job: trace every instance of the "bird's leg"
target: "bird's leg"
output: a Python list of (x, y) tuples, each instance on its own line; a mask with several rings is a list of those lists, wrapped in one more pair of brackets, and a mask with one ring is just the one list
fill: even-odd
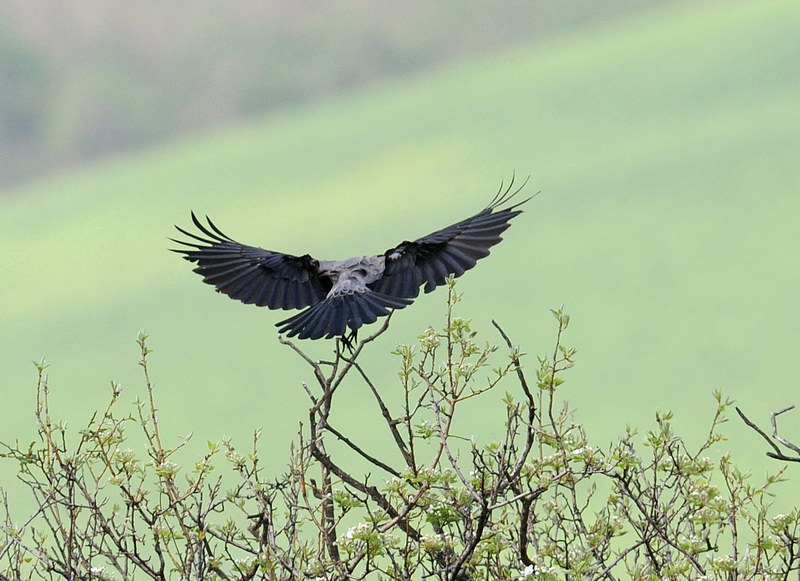
[(349, 334), (344, 334), (339, 338), (343, 347), (351, 354), (353, 354), (357, 340), (358, 329), (352, 329)]

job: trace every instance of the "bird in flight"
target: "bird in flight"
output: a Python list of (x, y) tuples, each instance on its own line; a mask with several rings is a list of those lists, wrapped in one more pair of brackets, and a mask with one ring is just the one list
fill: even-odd
[(489, 249), (501, 241), (501, 235), (510, 225), (509, 221), (523, 211), (518, 208), (530, 199), (509, 203), (525, 184), (513, 190), (513, 177), (507, 188), (502, 185), (490, 203), (477, 214), (414, 241), (405, 241), (381, 254), (337, 260), (318, 260), (308, 255), (296, 256), (241, 244), (225, 234), (207, 217), (204, 225), (192, 211), (191, 217), (200, 234), (175, 227), (192, 241), (170, 239), (186, 247), (172, 250), (197, 265), (194, 271), (219, 292), (244, 303), (276, 309), (304, 309), (299, 313), (276, 324), (281, 334), (302, 339), (341, 338), (346, 345), (353, 345), (359, 328), (408, 305), (418, 296), (421, 288), (427, 293), (444, 284), (449, 275), (457, 277), (475, 266), (477, 261), (490, 253)]

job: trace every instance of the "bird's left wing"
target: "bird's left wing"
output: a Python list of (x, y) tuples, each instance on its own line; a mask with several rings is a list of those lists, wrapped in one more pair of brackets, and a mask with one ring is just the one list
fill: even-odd
[(194, 271), (203, 276), (203, 281), (216, 287), (217, 291), (225, 294), (244, 303), (276, 309), (296, 309), (315, 305), (324, 299), (331, 287), (330, 279), (319, 276), (319, 262), (308, 255), (296, 256), (240, 244), (221, 232), (208, 217), (206, 226), (192, 213), (192, 220), (203, 236), (194, 234), (176, 226), (179, 231), (195, 241), (172, 240), (188, 248), (172, 250), (184, 255), (184, 259), (198, 264)]
[(367, 286), (375, 291), (399, 298), (416, 298), (423, 284), (426, 293), (445, 283), (447, 276), (453, 274), (456, 278), (475, 266), (476, 262), (490, 253), (489, 248), (502, 241), (501, 234), (510, 226), (509, 221), (522, 212), (518, 207), (530, 198), (511, 205), (506, 205), (509, 200), (520, 191), (521, 187), (512, 192), (513, 178), (507, 188), (502, 187), (488, 206), (478, 213), (457, 223), (411, 242), (406, 241), (384, 253), (385, 265), (383, 276)]

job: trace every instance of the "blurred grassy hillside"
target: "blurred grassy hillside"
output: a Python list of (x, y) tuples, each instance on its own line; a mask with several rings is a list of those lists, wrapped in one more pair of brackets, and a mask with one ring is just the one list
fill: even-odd
[(558, 35), (599, 20), (612, 19), (669, 0), (576, 0), (566, 3), (547, 0), (497, 0), (465, 4), (459, 0), (406, 0), (399, 5), (391, 0), (268, 0), (237, 0), (235, 7), (217, 0), (195, 0), (190, 4), (157, 0), (59, 0), (5, 0), (0, 3), (0, 187), (105, 157), (114, 152), (128, 151), (283, 108), (334, 98), (366, 83)]
[[(491, 343), (499, 340), (488, 321), (495, 317), (528, 354), (532, 374), (536, 355), (550, 352), (556, 329), (548, 309), (564, 303), (574, 322), (565, 340), (578, 348), (578, 362), (563, 390), (593, 434), (602, 439), (621, 433), (626, 423), (647, 427), (655, 409), (673, 408), (687, 430), (703, 430), (712, 408), (711, 390), (722, 389), (756, 417), (797, 401), (800, 268), (797, 261), (800, 172), (800, 46), (796, 41), (800, 4), (786, 1), (675, 5), (569, 36), (396, 82), (382, 83), (347, 99), (301, 108), (260, 122), (183, 141), (25, 187), (0, 204), (0, 305), (0, 390), (4, 396), (0, 440), (31, 437), (35, 376), (30, 360), (48, 357), (55, 412), (75, 425), (106, 400), (110, 379), (122, 382), (128, 400), (143, 393), (134, 338), (141, 327), (151, 333), (152, 369), (168, 434), (198, 433), (198, 447), (227, 433), (242, 442), (259, 425), (280, 459), (304, 415), (301, 382), (312, 378), (290, 350), (278, 344), (273, 324), (284, 314), (242, 305), (212, 292), (168, 246), (173, 224), (187, 225), (190, 210), (209, 214), (225, 232), (246, 243), (330, 259), (381, 251), (403, 240), (423, 235), (481, 209), (512, 170), (532, 176), (528, 192), (540, 191), (489, 258), (462, 279), (462, 310)], [(441, 325), (446, 293), (440, 290), (394, 316), (391, 331), (372, 346), (366, 364), (385, 393), (398, 388), (387, 354), (397, 342), (409, 342), (430, 323)], [(369, 434), (360, 384), (342, 390), (336, 413)], [(731, 425), (732, 447), (758, 463), (762, 444), (742, 426)], [(468, 430), (486, 438), (491, 418), (477, 411)], [(327, 356), (331, 343), (303, 343), (313, 357)]]

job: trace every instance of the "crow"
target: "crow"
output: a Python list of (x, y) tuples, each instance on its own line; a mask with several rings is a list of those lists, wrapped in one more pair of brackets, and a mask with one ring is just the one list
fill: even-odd
[(201, 235), (174, 226), (193, 241), (169, 239), (186, 247), (172, 250), (198, 266), (193, 270), (219, 292), (244, 303), (276, 309), (304, 309), (298, 314), (277, 323), (280, 333), (302, 339), (341, 338), (345, 345), (353, 345), (359, 328), (408, 305), (418, 296), (422, 285), (427, 293), (444, 284), (449, 275), (457, 277), (475, 266), (478, 260), (490, 254), (489, 248), (500, 242), (510, 220), (522, 212), (519, 207), (531, 198), (508, 204), (526, 183), (513, 191), (513, 177), (507, 188), (502, 185), (489, 204), (475, 215), (414, 241), (405, 241), (380, 255), (356, 257), (338, 261), (318, 260), (308, 255), (296, 256), (241, 244), (225, 234), (207, 217), (204, 225), (192, 211), (191, 218)]

